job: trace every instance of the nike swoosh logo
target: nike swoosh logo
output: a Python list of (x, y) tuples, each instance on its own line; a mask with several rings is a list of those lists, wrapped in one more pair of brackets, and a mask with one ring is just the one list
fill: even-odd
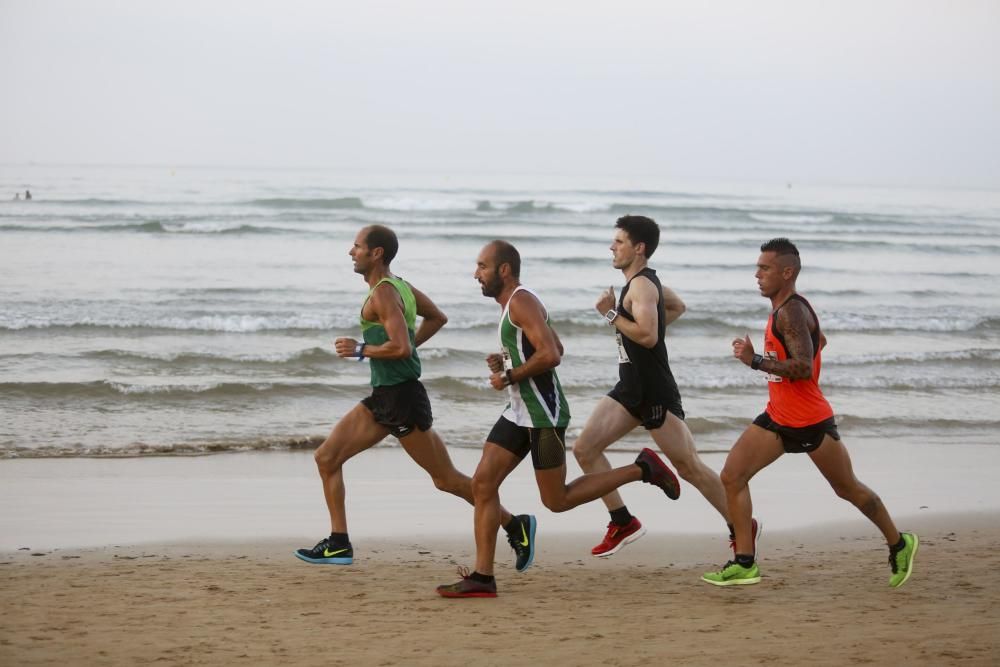
[(522, 535), (521, 546), (527, 547), (529, 544), (529, 540), (527, 535), (523, 524), (521, 525), (522, 531)]
[(334, 551), (331, 551), (325, 548), (323, 553), (324, 557), (332, 557), (339, 554), (349, 551), (345, 548)]

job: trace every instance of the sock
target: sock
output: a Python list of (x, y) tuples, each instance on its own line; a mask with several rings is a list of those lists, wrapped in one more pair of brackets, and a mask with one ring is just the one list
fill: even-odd
[(627, 526), (633, 518), (626, 506), (620, 508), (609, 512), (611, 520), (617, 526)]
[(481, 574), (475, 571), (468, 575), (470, 579), (477, 582), (487, 584), (494, 582), (494, 576)]
[(520, 521), (518, 520), (517, 516), (512, 516), (509, 522), (502, 527), (509, 534), (516, 534), (518, 529), (520, 525)]
[(651, 472), (648, 464), (644, 461), (636, 461), (635, 464), (641, 469), (643, 482), (648, 482), (651, 476)]
[(350, 546), (350, 542), (347, 533), (339, 533), (331, 532), (329, 539), (331, 546), (335, 546), (344, 547)]
[(735, 557), (735, 562), (743, 567), (748, 568), (752, 567), (754, 563), (755, 559), (754, 555), (736, 554)]
[(891, 553), (896, 553), (906, 547), (906, 543), (903, 537), (902, 533), (900, 533), (900, 538), (898, 542), (894, 545), (889, 546)]

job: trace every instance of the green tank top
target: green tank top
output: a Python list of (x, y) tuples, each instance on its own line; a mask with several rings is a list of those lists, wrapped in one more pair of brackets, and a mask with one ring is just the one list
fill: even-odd
[[(415, 340), (416, 312), (416, 301), (410, 286), (402, 279), (395, 277), (385, 277), (371, 288), (362, 306), (362, 310), (376, 288), (385, 282), (390, 284), (399, 292), (404, 308), (404, 318), (407, 328), (411, 349), (411, 356), (405, 359), (390, 360), (369, 358), (372, 387), (394, 385), (419, 378), (421, 374), (421, 365), (418, 355)], [(367, 321), (361, 316), (360, 321), (364, 344), (379, 345), (388, 341), (389, 337), (384, 327), (379, 323)]]
[[(570, 412), (567, 400), (555, 369), (551, 369), (540, 374), (508, 386), (508, 404), (502, 416), (517, 425), (534, 428), (566, 428), (570, 420)], [(505, 368), (510, 370), (524, 364), (534, 353), (534, 348), (522, 329), (510, 320), (510, 300), (504, 308), (498, 328), (499, 340)], [(522, 290), (532, 295), (544, 306), (536, 293), (519, 285), (511, 296)], [(549, 324), (547, 315), (545, 323)]]

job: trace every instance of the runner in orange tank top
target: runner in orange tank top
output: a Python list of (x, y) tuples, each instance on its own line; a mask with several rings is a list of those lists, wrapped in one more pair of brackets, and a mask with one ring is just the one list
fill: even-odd
[(772, 310), (765, 332), (764, 355), (756, 354), (748, 336), (733, 341), (733, 355), (752, 369), (768, 374), (769, 400), (765, 412), (758, 416), (732, 447), (721, 474), (735, 535), (735, 558), (724, 565), (720, 571), (705, 573), (702, 578), (705, 582), (722, 586), (758, 583), (761, 579), (752, 538), (750, 480), (755, 474), (785, 453), (807, 453), (839, 497), (853, 503), (883, 534), (889, 546), (890, 586), (899, 587), (910, 577), (918, 544), (916, 534), (899, 532), (879, 497), (855, 477), (849, 455), (839, 436), (831, 408), (818, 386), (821, 367), (821, 351), (827, 342), (820, 329), (819, 320), (808, 301), (796, 293), (795, 283), (801, 267), (798, 249), (787, 238), (777, 238), (762, 244), (756, 274), (761, 295), (771, 300)]

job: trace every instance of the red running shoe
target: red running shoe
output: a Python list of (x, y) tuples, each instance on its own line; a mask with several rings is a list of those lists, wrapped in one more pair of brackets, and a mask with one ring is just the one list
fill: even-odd
[(677, 478), (672, 471), (660, 458), (657, 453), (648, 448), (644, 448), (637, 457), (635, 462), (642, 470), (642, 481), (658, 487), (672, 500), (678, 499), (680, 494), (680, 486)]
[(609, 523), (607, 532), (602, 542), (593, 548), (591, 553), (598, 557), (609, 557), (620, 551), (623, 547), (641, 538), (647, 532), (638, 519), (634, 515), (626, 526), (618, 526), (613, 522)]

